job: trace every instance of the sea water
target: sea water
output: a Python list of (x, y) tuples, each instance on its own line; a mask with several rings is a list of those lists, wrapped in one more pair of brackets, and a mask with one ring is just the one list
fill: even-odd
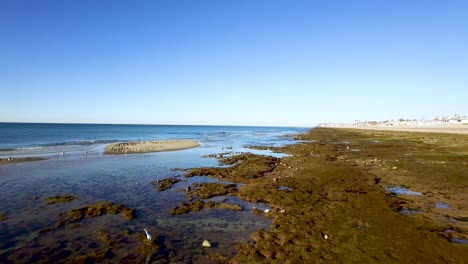
[[(235, 244), (248, 242), (251, 233), (262, 228), (267, 230), (272, 219), (252, 214), (251, 207), (264, 205), (251, 204), (231, 196), (229, 201), (243, 206), (244, 211), (210, 210), (175, 216), (170, 214), (171, 209), (187, 199), (183, 189), (195, 182), (212, 182), (217, 180), (204, 177), (183, 178), (183, 173), (172, 169), (208, 166), (217, 166), (217, 160), (202, 156), (229, 151), (233, 153), (252, 152), (262, 154), (281, 155), (267, 151), (251, 150), (246, 146), (280, 146), (294, 143), (288, 135), (304, 132), (303, 128), (200, 126), (134, 125), (56, 124), (36, 124), (0, 123), (0, 158), (32, 156), (45, 156), (48, 160), (0, 165), (0, 213), (7, 218), (0, 222), (0, 262), (60, 262), (73, 257), (88, 254), (99, 244), (97, 233), (101, 231), (114, 234), (127, 230), (132, 233), (141, 232), (145, 228), (156, 234), (162, 245), (159, 253), (151, 257), (150, 261), (161, 260), (168, 262), (179, 261), (189, 263), (203, 260), (206, 255), (218, 253), (231, 257), (237, 253)], [(38, 233), (43, 229), (53, 227), (58, 220), (58, 215), (72, 209), (100, 201), (109, 201), (137, 209), (137, 218), (127, 222), (120, 216), (110, 216), (85, 219), (77, 228), (65, 227), (45, 233)], [(105, 145), (114, 142), (156, 140), (164, 139), (195, 139), (202, 145), (198, 148), (176, 151), (126, 155), (102, 155)], [(159, 193), (150, 182), (168, 177), (180, 177), (183, 181), (174, 185), (172, 189)], [(77, 195), (78, 199), (66, 204), (45, 205), (45, 197), (65, 194)], [(204, 238), (216, 245), (208, 252), (200, 246)], [(140, 242), (128, 241), (125, 247), (128, 251), (135, 250)]]

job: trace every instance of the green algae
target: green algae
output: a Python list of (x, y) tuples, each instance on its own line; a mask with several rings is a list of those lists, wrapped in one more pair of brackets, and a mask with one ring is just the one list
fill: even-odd
[(190, 203), (183, 203), (179, 206), (172, 209), (171, 213), (172, 215), (176, 215), (183, 214), (191, 212), (197, 212), (206, 209), (221, 209), (230, 210), (241, 211), (244, 209), (240, 206), (241, 205), (222, 202), (217, 202), (211, 201), (205, 202), (198, 200), (197, 201)]
[(206, 183), (198, 184), (194, 183), (196, 184), (191, 185), (195, 188), (188, 192), (189, 195), (193, 197), (197, 197), (201, 199), (208, 199), (217, 196), (229, 196), (236, 195), (238, 191), (237, 184), (210, 183)]
[(200, 176), (208, 176), (236, 182), (248, 182), (248, 181), (263, 177), (265, 173), (273, 171), (277, 165), (278, 157), (256, 155), (249, 153), (220, 158), (219, 163), (223, 165), (233, 165), (229, 167), (214, 168), (216, 167), (195, 168), (186, 170), (188, 172), (184, 175), (187, 177)]
[[(218, 157), (220, 164), (232, 166), (217, 168), (198, 168), (188, 170), (187, 176), (202, 175), (245, 183), (236, 194), (245, 201), (270, 203), (273, 212), (263, 215), (274, 217), (270, 231), (261, 230), (252, 234), (252, 242), (239, 245), (239, 254), (230, 262), (235, 263), (270, 263), (274, 262), (309, 263), (336, 262), (341, 263), (402, 262), (460, 263), (468, 258), (468, 253), (463, 246), (448, 242), (442, 231), (451, 226), (450, 239), (455, 236), (462, 239), (466, 237), (466, 223), (461, 221), (447, 222), (447, 213), (450, 218), (466, 215), (467, 209), (462, 203), (466, 198), (467, 171), (466, 158), (461, 154), (468, 148), (468, 137), (464, 135), (401, 132), (361, 131), (319, 128), (305, 134), (296, 136), (302, 143), (279, 148), (269, 148), (271, 150), (292, 155), (281, 159), (273, 159), (263, 156), (250, 154)], [(390, 196), (386, 186), (410, 186), (412, 190), (422, 192), (421, 198)], [(433, 205), (437, 201), (441, 201), (456, 209), (441, 215)], [(423, 212), (413, 215), (405, 215), (398, 213), (401, 208), (422, 208)], [(201, 201), (193, 205), (196, 210), (205, 208)], [(293, 191), (277, 190), (281, 186), (289, 186)]]

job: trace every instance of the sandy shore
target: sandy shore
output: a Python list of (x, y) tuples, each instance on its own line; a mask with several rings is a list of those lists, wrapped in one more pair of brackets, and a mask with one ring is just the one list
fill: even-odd
[(130, 154), (143, 153), (154, 152), (167, 151), (180, 150), (194, 148), (198, 147), (199, 143), (195, 140), (165, 140), (163, 141), (155, 141), (135, 142), (131, 142), (117, 143), (108, 145), (105, 149), (105, 154)]
[(398, 131), (417, 132), (436, 133), (440, 133), (463, 134), (468, 134), (468, 126), (458, 125), (456, 126), (336, 126), (335, 128), (363, 129), (366, 130), (375, 130)]

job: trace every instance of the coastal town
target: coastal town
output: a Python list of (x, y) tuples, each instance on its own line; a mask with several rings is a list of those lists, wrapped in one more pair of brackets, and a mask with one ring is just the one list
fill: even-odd
[(431, 119), (403, 119), (403, 118), (381, 121), (364, 121), (356, 120), (351, 123), (323, 123), (318, 126), (322, 127), (399, 127), (403, 126), (410, 127), (438, 127), (453, 126), (464, 125), (468, 126), (468, 119), (467, 115), (460, 115), (456, 114), (450, 117), (450, 116), (435, 117)]

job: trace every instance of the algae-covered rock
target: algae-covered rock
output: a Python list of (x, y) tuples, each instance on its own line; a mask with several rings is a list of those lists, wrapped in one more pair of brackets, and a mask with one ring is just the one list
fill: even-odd
[(195, 189), (190, 191), (189, 190), (189, 195), (194, 196), (196, 196), (202, 199), (208, 199), (217, 196), (236, 195), (238, 191), (237, 185), (235, 184), (212, 183), (204, 183), (200, 184), (194, 184)]
[(173, 177), (164, 179), (161, 180), (153, 181), (150, 183), (156, 186), (157, 184), (158, 191), (164, 191), (171, 188), (173, 185), (181, 181), (180, 179)]
[(181, 206), (173, 208), (171, 212), (171, 214), (175, 215), (184, 214), (190, 212), (196, 212), (200, 211), (204, 209), (208, 209), (212, 208), (219, 209), (233, 210), (237, 211), (241, 211), (243, 210), (241, 206), (237, 204), (234, 204), (222, 202), (218, 202), (210, 201), (205, 203), (205, 202), (198, 200), (197, 201), (190, 203), (182, 203)]
[(3, 214), (0, 213), (0, 221), (3, 221), (7, 219), (7, 217)]
[(94, 251), (86, 255), (81, 256), (71, 259), (68, 260), (67, 263), (72, 264), (80, 264), (95, 263), (99, 263), (103, 261), (105, 259), (110, 259), (114, 257), (114, 255), (109, 247), (104, 249)]
[(225, 263), (229, 263), (229, 258), (221, 254), (217, 253), (216, 254), (208, 255), (208, 258), (215, 263), (220, 263), (218, 264)]
[(136, 218), (136, 209), (126, 207), (122, 204), (115, 204), (111, 202), (97, 202), (97, 203), (81, 207), (59, 215), (60, 216), (68, 217), (66, 218), (68, 219), (59, 221), (56, 225), (57, 228), (73, 223), (77, 222), (81, 220), (86, 217), (95, 217), (100, 216), (106, 214), (113, 214), (111, 215), (120, 214), (125, 218), (129, 220)]
[[(76, 197), (78, 196), (68, 195), (55, 195), (57, 196), (53, 196), (46, 198), (45, 202), (49, 205), (49, 204), (62, 203), (67, 203), (72, 201), (78, 198)], [(34, 197), (33, 198), (34, 200)]]
[(267, 156), (257, 155), (249, 153), (236, 155), (219, 159), (219, 163), (223, 165), (233, 165), (229, 167), (215, 167), (195, 168), (186, 170), (186, 177), (201, 176), (209, 176), (222, 179), (225, 179), (237, 182), (248, 182), (248, 181), (263, 177), (265, 173), (273, 171), (277, 165), (278, 158)]

